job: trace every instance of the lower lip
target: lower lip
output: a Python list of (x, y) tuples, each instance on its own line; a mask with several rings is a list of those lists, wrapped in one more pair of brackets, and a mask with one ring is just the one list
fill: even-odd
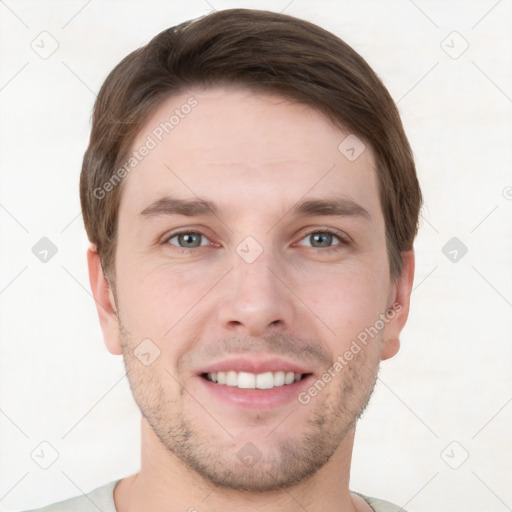
[(275, 387), (268, 389), (242, 389), (237, 387), (214, 383), (202, 377), (198, 377), (207, 391), (219, 399), (241, 408), (273, 408), (294, 401), (298, 401), (298, 397), (299, 393), (309, 386), (313, 376), (309, 375), (299, 381), (291, 384)]

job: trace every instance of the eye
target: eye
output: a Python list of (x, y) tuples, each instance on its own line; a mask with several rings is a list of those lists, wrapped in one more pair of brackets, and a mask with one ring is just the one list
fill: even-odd
[[(326, 251), (340, 249), (341, 247), (349, 244), (349, 240), (336, 231), (328, 229), (317, 229), (306, 234), (301, 240), (301, 242), (306, 241), (310, 243), (298, 243), (300, 245)], [(172, 234), (164, 240), (164, 243), (172, 245), (179, 249), (187, 249), (192, 251), (200, 247), (210, 245), (211, 243), (206, 236), (199, 232), (193, 231), (185, 231)]]
[[(169, 243), (183, 249), (194, 249), (208, 244), (208, 240), (202, 233), (191, 231), (176, 233), (172, 235), (166, 239), (165, 243)], [(173, 243), (173, 240), (176, 240), (176, 243)], [(203, 239), (205, 243), (201, 243)]]
[[(302, 240), (306, 240), (309, 241), (309, 245), (306, 246), (319, 249), (332, 249), (334, 250), (340, 248), (337, 246), (342, 246), (348, 244), (348, 240), (342, 237), (339, 233), (332, 230), (326, 229), (322, 229), (318, 230), (312, 231), (305, 236)], [(332, 245), (336, 239), (339, 243)], [(304, 245), (303, 243), (298, 245)]]

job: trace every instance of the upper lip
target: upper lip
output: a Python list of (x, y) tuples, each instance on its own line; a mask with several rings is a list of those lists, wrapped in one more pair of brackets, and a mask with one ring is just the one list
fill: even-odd
[(305, 367), (293, 362), (280, 358), (274, 357), (268, 358), (258, 358), (236, 357), (238, 358), (225, 359), (209, 365), (197, 371), (199, 375), (209, 373), (213, 373), (221, 371), (228, 371), (245, 372), (257, 374), (280, 371), (289, 372), (293, 372), (297, 374), (302, 374), (311, 373)]

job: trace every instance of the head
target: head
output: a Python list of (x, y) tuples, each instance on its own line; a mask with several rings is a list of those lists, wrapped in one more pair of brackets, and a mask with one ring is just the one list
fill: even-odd
[[(314, 474), (329, 461), (354, 427), (373, 390), (380, 361), (395, 355), (407, 316), (414, 269), (413, 241), (416, 236), (421, 196), (411, 151), (392, 97), (365, 61), (338, 37), (306, 21), (270, 12), (234, 9), (214, 13), (167, 30), (122, 60), (106, 78), (96, 101), (90, 142), (84, 157), (80, 186), (83, 216), (91, 247), (88, 253), (90, 276), (106, 343), (111, 353), (123, 355), (133, 393), (144, 420), (166, 454), (210, 482), (227, 488), (263, 491), (292, 485)], [(260, 373), (279, 381), (281, 368), (301, 375), (300, 380), (268, 390), (244, 390), (214, 382), (222, 371), (244, 371), (244, 379)]]

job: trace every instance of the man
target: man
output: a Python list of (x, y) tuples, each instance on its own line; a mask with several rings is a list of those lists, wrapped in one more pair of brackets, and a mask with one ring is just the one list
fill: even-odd
[(308, 22), (272, 12), (237, 9), (216, 12), (159, 33), (148, 45), (127, 56), (110, 74), (97, 97), (89, 146), (85, 154), (80, 185), (84, 222), (91, 245), (88, 254), (90, 280), (106, 345), (113, 354), (123, 354), (132, 393), (142, 413), (142, 459), (140, 472), (79, 497), (47, 507), (43, 511), (157, 512), (218, 510), (313, 511), (399, 511), (400, 507), (349, 490), (350, 463), (356, 422), (367, 404), (375, 384), (380, 363), (398, 352), (399, 336), (407, 318), (414, 271), (413, 241), (416, 234), (421, 197), (412, 155), (395, 106), (383, 84), (360, 56), (337, 37)]

